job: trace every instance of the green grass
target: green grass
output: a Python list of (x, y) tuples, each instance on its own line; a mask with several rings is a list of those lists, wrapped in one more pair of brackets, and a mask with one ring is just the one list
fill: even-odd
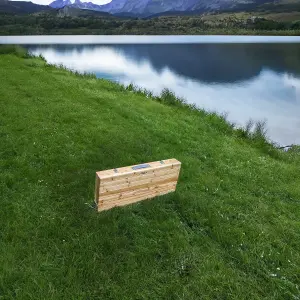
[[(12, 54), (1, 54), (0, 59), (0, 247), (0, 299), (225, 299), (300, 299), (300, 164), (299, 151), (282, 152), (267, 143), (261, 135), (250, 134), (247, 130), (236, 130), (222, 118), (182, 104), (166, 90), (160, 99), (131, 87), (127, 89), (111, 82), (77, 74), (46, 64), (41, 58), (25, 58)], [(183, 163), (176, 193), (98, 214), (93, 207), (95, 171), (173, 157)]]

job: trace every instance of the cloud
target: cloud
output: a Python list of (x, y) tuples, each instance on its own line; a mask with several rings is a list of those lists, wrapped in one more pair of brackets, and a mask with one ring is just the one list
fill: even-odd
[[(93, 2), (95, 4), (101, 5), (111, 2), (111, 0), (81, 0), (81, 2)], [(52, 0), (31, 0), (31, 2), (42, 5), (48, 5), (52, 2), (54, 1)], [(23, 0), (16, 0), (19, 1), (25, 1)], [(71, 2), (75, 2), (73, 1), (71, 0)]]

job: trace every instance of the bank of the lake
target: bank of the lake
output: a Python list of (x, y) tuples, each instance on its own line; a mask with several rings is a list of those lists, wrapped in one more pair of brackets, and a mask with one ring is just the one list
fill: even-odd
[(38, 36), (22, 37), (0, 37), (0, 42), (25, 44), (29, 52), (37, 56), (42, 55), (48, 63), (65, 66), (75, 71), (93, 73), (99, 78), (109, 79), (125, 85), (132, 83), (144, 89), (150, 90), (157, 96), (166, 88), (170, 90), (178, 96), (184, 98), (187, 102), (207, 111), (215, 111), (221, 114), (226, 113), (229, 121), (235, 123), (239, 126), (245, 126), (250, 119), (257, 121), (265, 120), (267, 124), (267, 134), (269, 139), (281, 145), (300, 144), (300, 74), (299, 47), (300, 37), (221, 36), (70, 36)]
[[(1, 169), (0, 192), (1, 196), (0, 223), (0, 297), (19, 299), (33, 298), (38, 299), (82, 298), (121, 299), (291, 299), (299, 297), (300, 199), (300, 159), (297, 150), (285, 152), (276, 149), (265, 141), (257, 131), (257, 136), (249, 136), (246, 131), (236, 130), (222, 118), (183, 105), (168, 93), (155, 99), (112, 82), (74, 73), (46, 64), (41, 58), (27, 58), (21, 49), (16, 54), (0, 54), (0, 78), (1, 86), (0, 103)], [(183, 163), (177, 193), (99, 214), (92, 208), (95, 171), (110, 168), (163, 159), (174, 157)]]
[[(42, 12), (34, 14), (0, 14), (0, 35), (104, 35), (201, 35), (283, 35), (296, 36), (300, 34), (299, 14), (294, 11), (283, 14), (279, 12), (275, 13), (247, 12), (225, 13), (210, 13), (201, 15), (179, 16), (163, 16), (151, 18), (127, 18), (108, 15), (101, 16), (87, 15), (83, 16), (63, 11), (65, 9), (54, 12)], [(84, 10), (79, 13), (85, 13), (89, 14), (89, 10)]]

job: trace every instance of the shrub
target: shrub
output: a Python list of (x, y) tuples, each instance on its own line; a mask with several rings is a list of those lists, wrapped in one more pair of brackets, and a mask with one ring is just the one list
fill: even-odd
[(255, 125), (253, 135), (253, 137), (257, 139), (266, 140), (267, 138), (267, 129), (266, 122), (265, 120), (263, 121), (258, 121)]
[(32, 57), (31, 56), (26, 49), (19, 46), (11, 45), (3, 45), (1, 46), (0, 47), (0, 55), (3, 54), (13, 54), (19, 57), (26, 58)]
[(176, 96), (173, 92), (166, 88), (164, 88), (160, 96), (160, 100), (161, 102), (176, 106), (183, 106), (185, 104), (185, 100), (177, 97)]

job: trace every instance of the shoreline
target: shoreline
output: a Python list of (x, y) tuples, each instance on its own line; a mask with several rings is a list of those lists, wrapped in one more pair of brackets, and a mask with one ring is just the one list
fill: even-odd
[(44, 44), (102, 44), (149, 44), (147, 43), (156, 44), (178, 44), (185, 43), (183, 44), (206, 43), (222, 43), (226, 44), (237, 43), (294, 43), (300, 43), (300, 36), (286, 36), (280, 35), (276, 36), (268, 35), (219, 35), (214, 35), (28, 35), (0, 36), (0, 44), (9, 44), (24, 45), (35, 44), (39, 43)]
[(216, 117), (225, 122), (227, 126), (237, 134), (237, 136), (261, 143), (268, 147), (284, 152), (292, 150), (299, 147), (300, 145), (296, 144), (291, 144), (287, 145), (281, 144), (268, 138), (267, 133), (267, 122), (262, 120), (253, 121), (251, 117), (245, 126), (239, 126), (227, 119), (226, 114), (214, 111), (209, 111), (199, 107), (192, 103), (188, 103), (186, 99), (178, 97), (174, 92), (166, 88), (159, 94), (155, 96), (152, 91), (140, 87), (132, 83), (127, 86), (113, 80), (97, 77), (95, 73), (80, 72), (69, 68), (63, 65), (59, 65), (48, 63), (44, 57), (32, 54), (26, 49), (21, 46), (8, 44), (4, 45), (0, 45), (0, 56), (2, 48), (2, 52), (5, 48), (9, 49), (18, 55), (21, 53), (21, 55), (27, 58), (34, 58), (42, 61), (47, 65), (45, 66), (53, 67), (59, 70), (65, 70), (79, 77), (99, 80), (108, 82), (119, 87), (125, 91), (129, 91), (139, 95), (143, 95), (148, 100), (154, 101), (168, 105), (190, 110), (191, 112), (195, 112), (209, 116), (210, 115)]
[[(113, 76), (108, 76), (111, 74), (99, 71), (99, 75), (96, 65), (92, 68), (85, 68), (82, 64), (78, 66), (75, 62), (70, 64), (69, 60), (62, 57), (61, 59), (51, 59), (47, 52), (34, 50), (28, 46), (29, 51), (32, 50), (32, 54), (37, 55), (42, 54), (48, 59), (48, 63), (58, 66), (62, 64), (66, 66), (66, 69), (73, 70), (85, 70), (94, 74), (100, 79), (106, 79), (120, 84), (129, 83), (139, 91), (147, 89), (146, 96), (151, 95), (159, 96), (163, 88), (168, 88), (173, 91), (175, 97), (178, 98), (182, 97), (190, 104), (196, 103), (199, 108), (211, 113), (216, 113), (220, 116), (225, 115), (228, 121), (236, 124), (235, 128), (244, 128), (249, 120), (253, 120), (253, 122), (260, 122), (266, 119), (266, 123), (268, 140), (279, 148), (292, 144), (299, 144), (298, 135), (293, 122), (287, 126), (282, 125), (282, 127), (276, 124), (273, 115), (266, 112), (258, 114), (254, 108), (257, 110), (257, 103), (253, 105), (253, 112), (246, 114), (240, 119), (239, 116), (232, 106), (229, 98), (221, 94), (216, 95), (212, 98), (212, 102), (216, 101), (216, 105), (207, 105), (206, 101), (202, 99), (206, 97), (205, 89), (201, 97), (202, 100), (197, 99), (197, 94), (190, 95), (189, 91), (177, 89), (166, 81), (163, 85), (148, 84), (144, 81), (139, 81), (138, 77), (132, 77), (128, 76), (127, 80), (122, 80)], [(242, 112), (244, 107), (243, 103), (247, 103), (246, 108), (252, 105), (246, 98), (240, 103), (242, 107), (238, 110)], [(273, 102), (266, 102), (263, 106), (269, 105), (269, 110), (273, 111)], [(250, 87), (246, 87), (243, 91), (245, 95), (251, 92)], [(229, 111), (227, 111), (227, 107), (218, 103), (222, 99), (222, 103), (228, 103)], [(81, 55), (76, 58), (76, 61), (80, 61), (79, 57), (82, 58), (82, 62), (86, 58)], [(190, 89), (202, 92), (194, 86), (189, 86)], [(281, 134), (277, 134), (276, 128), (282, 129)], [(285, 99), (283, 94), (281, 98), (278, 97), (278, 101), (284, 99)], [(255, 94), (259, 100), (260, 98), (260, 94)], [(91, 56), (96, 60), (98, 56)], [(293, 115), (294, 118), (298, 119), (298, 117)], [(113, 70), (113, 64), (110, 69)], [(101, 66), (100, 64), (99, 70), (101, 70)], [(155, 82), (158, 81), (156, 77)], [(237, 96), (233, 96), (234, 99)], [(285, 138), (287, 136), (290, 138)]]

